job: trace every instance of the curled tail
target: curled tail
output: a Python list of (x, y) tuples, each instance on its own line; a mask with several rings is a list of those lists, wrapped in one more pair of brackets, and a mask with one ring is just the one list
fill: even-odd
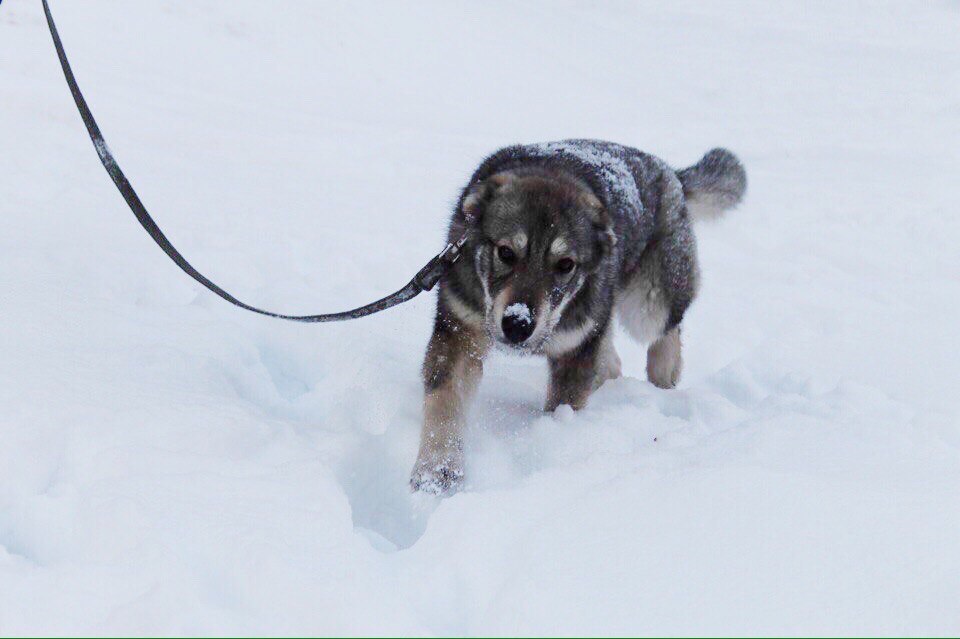
[(735, 155), (726, 149), (716, 148), (709, 151), (694, 165), (676, 172), (683, 187), (688, 210), (693, 220), (716, 219), (725, 211), (739, 204), (746, 190), (747, 182), (745, 170)]

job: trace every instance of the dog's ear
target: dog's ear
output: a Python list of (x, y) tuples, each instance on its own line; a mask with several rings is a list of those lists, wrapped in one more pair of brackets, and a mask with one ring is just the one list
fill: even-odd
[(600, 200), (591, 192), (583, 192), (579, 198), (579, 204), (585, 212), (592, 225), (595, 232), (596, 250), (596, 257), (593, 268), (598, 268), (605, 258), (612, 254), (617, 241), (608, 212)]
[(466, 189), (462, 199), (461, 208), (466, 222), (470, 227), (479, 223), (486, 205), (493, 199), (497, 192), (511, 183), (516, 179), (516, 175), (508, 170), (493, 175), (483, 180), (478, 181), (472, 184)]

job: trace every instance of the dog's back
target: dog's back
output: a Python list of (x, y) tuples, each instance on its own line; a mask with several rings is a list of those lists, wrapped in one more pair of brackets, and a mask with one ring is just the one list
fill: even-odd
[(561, 141), (508, 146), (487, 157), (474, 173), (469, 184), (475, 184), (499, 172), (535, 165), (570, 173), (585, 181), (603, 203), (611, 218), (615, 233), (622, 244), (622, 268), (625, 273), (632, 271), (648, 242), (677, 222), (671, 215), (671, 207), (677, 206), (676, 196), (682, 195), (688, 214), (695, 221), (715, 218), (741, 201), (746, 189), (746, 173), (736, 156), (726, 149), (716, 148), (708, 152), (693, 166), (677, 171), (657, 157), (628, 146), (600, 140), (572, 139)]

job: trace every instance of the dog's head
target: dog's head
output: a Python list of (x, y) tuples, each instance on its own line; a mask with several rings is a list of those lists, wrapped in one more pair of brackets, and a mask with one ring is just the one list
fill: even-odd
[(537, 169), (518, 169), (498, 173), (470, 187), (463, 199), (462, 208), (468, 223), (474, 226), (477, 239), (474, 265), (484, 291), (486, 330), (496, 342), (527, 353), (538, 353), (548, 344), (568, 305), (584, 288), (590, 277), (600, 269), (611, 252), (615, 242), (608, 216), (601, 202), (587, 184), (570, 175)]

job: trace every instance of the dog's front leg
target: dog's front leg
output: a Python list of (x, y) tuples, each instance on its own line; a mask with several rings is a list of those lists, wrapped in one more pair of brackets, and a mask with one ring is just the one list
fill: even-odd
[(545, 410), (552, 411), (562, 404), (566, 404), (578, 410), (585, 405), (590, 394), (605, 380), (620, 376), (620, 360), (613, 349), (611, 337), (605, 332), (580, 346), (572, 352), (549, 359), (550, 371), (550, 381)]
[(448, 494), (456, 491), (463, 479), (463, 434), (466, 408), (478, 385), (482, 375), (483, 359), (488, 349), (488, 339), (479, 331), (467, 326), (452, 316), (440, 314), (437, 318), (424, 363), (423, 374), (425, 387), (424, 418), (418, 457), (410, 481), (412, 489), (435, 494)]

